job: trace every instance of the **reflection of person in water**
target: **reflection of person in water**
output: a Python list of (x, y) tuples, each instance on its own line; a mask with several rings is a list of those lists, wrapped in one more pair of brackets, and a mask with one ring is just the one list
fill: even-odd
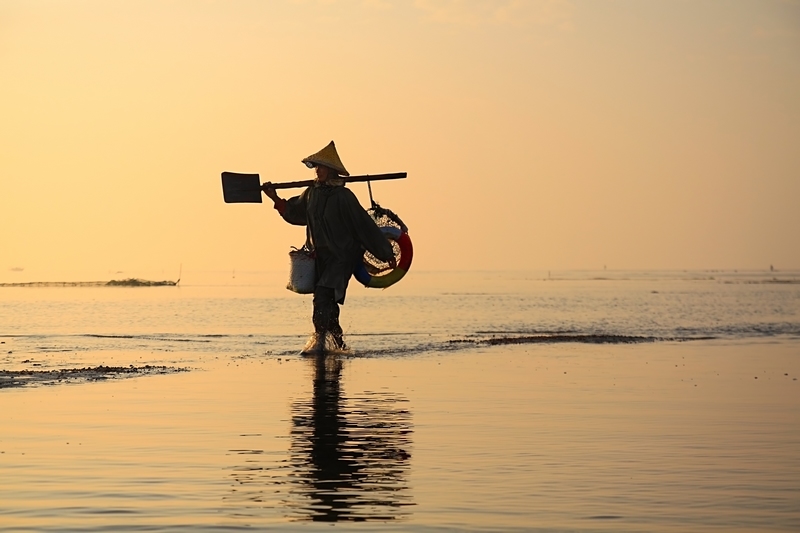
[[(228, 450), (237, 462), (229, 467), (232, 487), (225, 500), (233, 516), (254, 518), (259, 516), (304, 521), (360, 521), (400, 519), (408, 515), (408, 506), (413, 505), (408, 485), (408, 477), (412, 427), (406, 399), (390, 392), (365, 392), (355, 396), (345, 396), (341, 383), (343, 362), (340, 356), (329, 354), (307, 359), (313, 370), (313, 393), (291, 404), (292, 421), (288, 459), (276, 459), (275, 452), (266, 452), (261, 447), (249, 446)], [(258, 439), (260, 434), (240, 436), (246, 439)]]
[(342, 363), (340, 357), (329, 355), (315, 357), (313, 397), (311, 401), (297, 402), (292, 408), (291, 461), (296, 473), (294, 492), (304, 497), (300, 506), (302, 518), (317, 521), (354, 521), (395, 519), (404, 515), (404, 507), (412, 504), (406, 492), (411, 427), (409, 410), (398, 408), (397, 403), (405, 400), (389, 393), (370, 393), (361, 398), (346, 399), (342, 393), (340, 382)]

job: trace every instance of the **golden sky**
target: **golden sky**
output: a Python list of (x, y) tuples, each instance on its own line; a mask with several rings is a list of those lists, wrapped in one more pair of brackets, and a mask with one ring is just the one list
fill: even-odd
[[(344, 163), (353, 174), (408, 171), (408, 180), (374, 184), (375, 198), (404, 217), (415, 245), (414, 269), (767, 268), (800, 268), (800, 2), (787, 0), (653, 1), (482, 0), (66, 1), (1, 0), (0, 17), (0, 281), (13, 278), (12, 268), (66, 272), (161, 270), (285, 270), (289, 246), (303, 243), (303, 230), (283, 223), (269, 205), (225, 205), (221, 199), (221, 171), (259, 172), (264, 180), (289, 181), (313, 177), (299, 160), (335, 140)], [(366, 205), (366, 185), (350, 185)]]

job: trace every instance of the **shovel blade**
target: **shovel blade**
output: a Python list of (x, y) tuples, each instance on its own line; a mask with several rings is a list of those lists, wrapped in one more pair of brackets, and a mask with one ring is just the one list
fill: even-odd
[(243, 174), (231, 172), (222, 172), (222, 179), (223, 195), (225, 203), (262, 203), (262, 193), (259, 174)]

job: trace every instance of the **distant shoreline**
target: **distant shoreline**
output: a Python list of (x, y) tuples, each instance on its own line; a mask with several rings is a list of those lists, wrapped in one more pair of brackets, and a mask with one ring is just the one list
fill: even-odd
[(123, 280), (97, 281), (57, 282), (26, 282), (0, 283), (0, 287), (104, 287), (144, 287), (167, 286), (177, 286), (181, 280), (173, 281), (166, 280), (164, 281), (157, 281), (145, 280), (137, 278), (128, 278)]

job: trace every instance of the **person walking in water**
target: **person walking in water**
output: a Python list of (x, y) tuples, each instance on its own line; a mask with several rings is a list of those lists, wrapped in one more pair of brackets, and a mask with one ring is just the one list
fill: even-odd
[(274, 207), (289, 224), (307, 226), (308, 241), (315, 254), (315, 283), (312, 320), (314, 331), (302, 354), (324, 354), (328, 337), (336, 350), (346, 350), (342, 329), (339, 322), (339, 305), (344, 303), (347, 286), (354, 269), (363, 256), (365, 250), (394, 269), (396, 265), (392, 246), (352, 192), (344, 186), (343, 176), (349, 176), (338, 155), (335, 145), (332, 140), (324, 149), (303, 159), (302, 163), (315, 171), (316, 177), (313, 184), (299, 195), (288, 199), (281, 199), (269, 182), (264, 184), (264, 192), (274, 203)]

